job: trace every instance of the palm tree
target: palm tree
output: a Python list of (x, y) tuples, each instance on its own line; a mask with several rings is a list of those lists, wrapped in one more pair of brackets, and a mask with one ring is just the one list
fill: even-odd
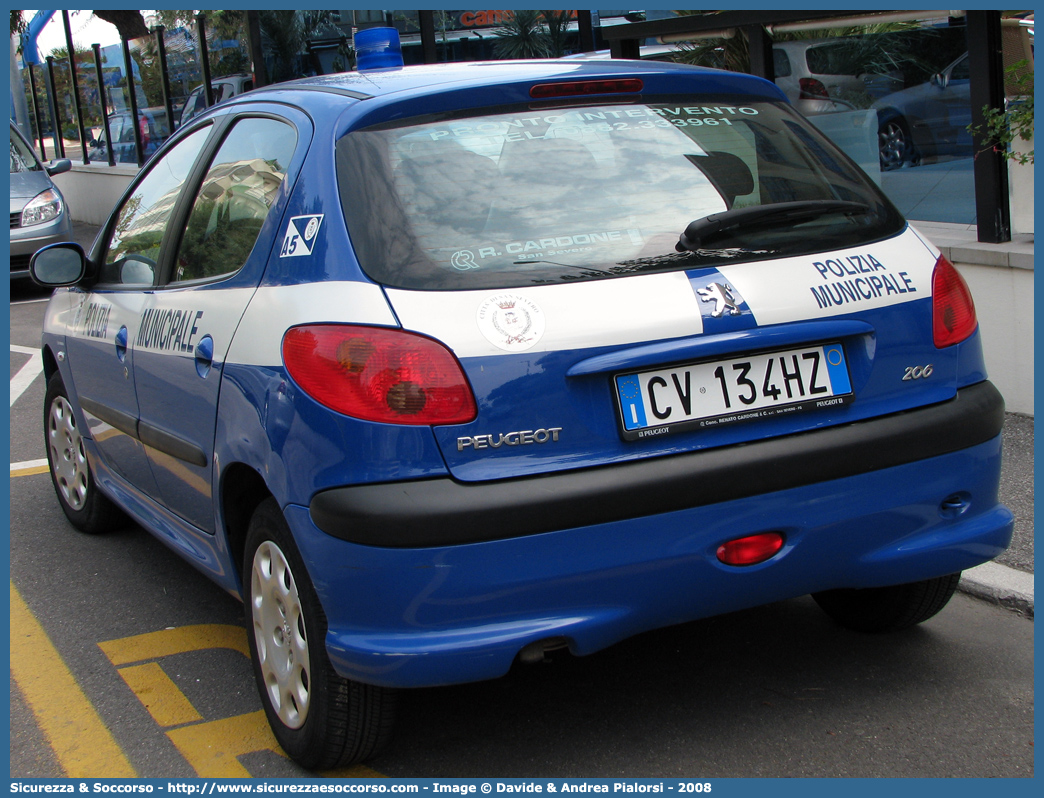
[(498, 58), (509, 59), (544, 58), (550, 55), (548, 36), (540, 22), (540, 12), (532, 10), (515, 10), (503, 27), (492, 32), (499, 39), (494, 45), (494, 53)]
[(570, 11), (558, 10), (560, 11), (541, 11), (540, 13), (547, 27), (547, 40), (550, 57), (558, 58), (564, 56), (569, 46), (569, 35), (568, 26), (571, 18)]

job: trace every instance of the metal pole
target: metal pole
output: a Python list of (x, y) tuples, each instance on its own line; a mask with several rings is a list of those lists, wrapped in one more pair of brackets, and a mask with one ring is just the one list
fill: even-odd
[[(1003, 110), (1005, 100), (1000, 11), (967, 10), (966, 31), (971, 79), (969, 88), (972, 126), (981, 130), (985, 122), (983, 107)], [(987, 145), (980, 136), (973, 134), (975, 198), (978, 238), (980, 242), (1001, 243), (1011, 241), (1007, 162), (1004, 154)]]
[(37, 135), (40, 146), (41, 158), (46, 161), (47, 160), (42, 121), (38, 105), (34, 67), (33, 63), (27, 62), (28, 69), (33, 112), (36, 123)]
[(89, 164), (89, 160), (84, 123), (80, 104), (78, 82), (76, 71), (75, 50), (71, 30), (70, 18), (68, 10), (63, 10), (62, 14), (68, 51), (73, 104), (77, 122), (77, 126), (84, 165)]
[(47, 79), (49, 95), (49, 102), (52, 114), (54, 125), (54, 140), (57, 157), (64, 158), (65, 154), (64, 142), (61, 130), (62, 123), (54, 76), (54, 60), (53, 56), (46, 56), (47, 68)]
[(214, 103), (213, 90), (211, 83), (211, 75), (210, 70), (208, 48), (206, 40), (206, 21), (205, 14), (201, 13), (196, 16), (197, 29), (201, 56), (204, 87), (204, 96), (207, 108), (211, 107)]
[(170, 90), (164, 37), (165, 29), (162, 25), (152, 28), (156, 39), (161, 75), (161, 83), (164, 106), (167, 117), (169, 134), (173, 133), (175, 128), (174, 121), (174, 115)]
[(577, 10), (577, 21), (581, 52), (592, 52), (596, 50), (595, 43), (593, 20), (593, 13), (589, 10)]
[[(144, 162), (144, 154), (138, 115), (135, 87), (132, 68), (132, 62), (129, 45), (129, 40), (121, 38), (128, 85), (128, 95), (135, 146), (136, 161), (139, 168)], [(110, 149), (114, 149), (114, 143), (110, 139), (109, 144)]]
[(258, 11), (254, 10), (247, 10), (247, 26), (248, 44), (254, 79), (254, 87), (258, 88), (268, 85), (267, 72), (265, 65), (263, 51), (261, 45), (261, 36)]
[(437, 55), (436, 36), (434, 18), (434, 11), (428, 10), (419, 10), (418, 17), (422, 47), (423, 63), (428, 64), (436, 63), (438, 59)]
[(95, 67), (99, 88), (99, 97), (102, 114), (103, 127), (107, 144), (107, 159), (109, 166), (115, 166), (115, 154), (111, 134), (109, 121), (108, 108), (102, 65), (102, 59), (100, 51), (100, 44), (94, 42), (92, 49), (94, 53)]
[(768, 34), (763, 26), (758, 24), (744, 26), (747, 40), (750, 69), (750, 74), (758, 76), (774, 82), (775, 77), (772, 50), (772, 38)]

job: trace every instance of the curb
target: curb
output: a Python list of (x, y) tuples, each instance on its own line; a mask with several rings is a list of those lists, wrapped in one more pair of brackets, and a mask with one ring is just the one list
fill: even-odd
[(992, 562), (988, 562), (963, 572), (958, 588), (962, 592), (1020, 613), (1030, 618), (1034, 618), (1034, 575)]

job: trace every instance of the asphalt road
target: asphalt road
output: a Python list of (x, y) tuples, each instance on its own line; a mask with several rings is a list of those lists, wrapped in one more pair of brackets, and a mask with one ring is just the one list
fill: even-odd
[[(871, 777), (1020, 777), (1033, 775), (1033, 622), (1002, 608), (959, 594), (940, 615), (915, 629), (892, 636), (865, 636), (838, 629), (807, 597), (646, 634), (587, 658), (559, 653), (543, 665), (519, 666), (503, 679), (471, 685), (403, 692), (397, 737), (390, 751), (365, 767), (334, 775), (410, 777), (529, 776)], [(135, 525), (97, 536), (79, 535), (64, 520), (45, 472), (12, 476), (10, 517), (12, 602), (11, 775), (15, 777), (136, 775), (154, 777), (242, 775), (287, 777), (307, 775), (279, 753), (267, 730), (242, 644), (241, 606)], [(41, 459), (43, 381), (38, 376), (11, 405), (11, 463)], [(10, 312), (12, 345), (11, 374), (19, 373), (38, 343), (44, 304), (19, 291)]]

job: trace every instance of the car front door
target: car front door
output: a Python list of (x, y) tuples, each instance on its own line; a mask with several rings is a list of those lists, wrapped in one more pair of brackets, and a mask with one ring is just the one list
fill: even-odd
[(67, 355), (77, 395), (91, 434), (106, 464), (131, 484), (152, 496), (157, 489), (138, 434), (139, 415), (134, 376), (135, 347), (132, 340), (148, 296), (154, 286), (160, 241), (182, 187), (207, 139), (209, 128), (205, 128), (182, 140), (162, 161), (142, 176), (116, 211), (102, 255), (98, 282), (89, 290), (75, 293), (70, 315)]

